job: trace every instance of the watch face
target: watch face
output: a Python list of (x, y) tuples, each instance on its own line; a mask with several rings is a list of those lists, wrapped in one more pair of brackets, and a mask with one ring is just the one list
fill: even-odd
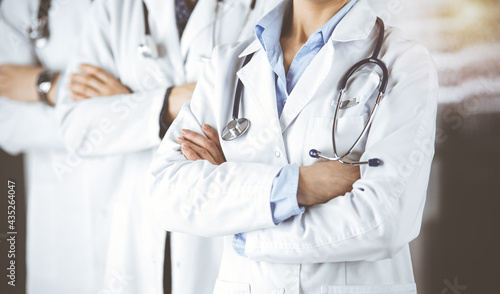
[(42, 82), (39, 86), (39, 88), (42, 92), (47, 93), (48, 93), (51, 87), (51, 82)]

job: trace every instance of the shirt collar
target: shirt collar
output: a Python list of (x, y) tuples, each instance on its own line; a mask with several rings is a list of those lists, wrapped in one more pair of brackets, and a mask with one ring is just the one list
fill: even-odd
[(323, 44), (326, 44), (332, 35), (332, 34), (337, 26), (341, 21), (358, 1), (359, 0), (351, 0), (336, 13), (330, 20), (317, 30), (314, 34), (316, 34), (320, 33), (323, 39)]
[[(258, 39), (265, 51), (271, 51), (276, 50), (279, 45), (283, 23), (284, 16), (288, 5), (290, 5), (289, 1), (284, 1), (272, 10), (258, 22), (255, 28), (255, 32)], [(339, 23), (355, 4), (359, 0), (351, 0), (343, 7), (326, 23), (312, 34), (311, 35), (307, 43), (322, 40), (323, 45), (327, 43), (336, 27)]]
[(255, 27), (255, 31), (257, 38), (260, 42), (262, 44), (262, 48), (266, 51), (271, 51), (276, 50), (280, 40), (284, 14), (285, 14), (289, 1), (283, 1), (260, 20)]
[[(346, 11), (344, 17), (339, 20), (338, 25), (333, 26), (331, 36), (327, 36), (327, 33), (323, 34), (323, 39), (326, 40), (330, 39), (334, 41), (345, 42), (366, 39), (369, 35), (375, 25), (376, 18), (377, 16), (366, 0), (351, 0), (348, 4), (352, 2), (353, 7)], [(266, 27), (268, 29), (270, 24), (274, 23), (280, 28), (274, 31), (279, 33), (274, 39), (271, 46), (274, 47), (279, 43), (282, 23), (287, 1), (283, 1), (260, 20), (256, 26), (256, 31), (257, 39), (253, 42), (241, 53), (240, 57), (248, 55), (257, 51), (261, 48), (267, 49), (265, 44), (262, 43), (263, 38), (259, 37), (259, 33), (258, 30), (262, 31), (260, 35), (262, 37)], [(270, 44), (266, 45), (270, 48)]]

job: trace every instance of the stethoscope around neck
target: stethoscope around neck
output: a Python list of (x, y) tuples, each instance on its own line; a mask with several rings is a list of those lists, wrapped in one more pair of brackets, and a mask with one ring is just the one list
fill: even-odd
[(51, 0), (40, 0), (37, 15), (35, 22), (28, 27), (28, 36), (30, 40), (34, 47), (40, 49), (44, 48), (47, 44), (50, 36), (49, 23), (48, 13), (50, 9), (51, 5)]
[[(350, 68), (343, 77), (340, 83), (340, 90), (334, 114), (332, 136), (333, 149), (334, 155), (330, 156), (323, 155), (321, 152), (315, 149), (310, 150), (309, 155), (314, 158), (320, 158), (339, 162), (343, 164), (352, 166), (367, 165), (371, 167), (376, 167), (382, 165), (383, 161), (377, 158), (372, 158), (365, 161), (355, 161), (347, 160), (348, 157), (367, 133), (372, 123), (374, 116), (385, 93), (388, 83), (389, 74), (385, 63), (378, 58), (381, 48), (383, 44), (385, 28), (383, 21), (378, 17), (376, 21), (379, 27), (379, 33), (375, 49), (371, 57), (360, 61)], [(348, 82), (352, 75), (364, 66), (372, 64), (381, 69), (382, 75), (378, 87), (378, 94), (375, 104), (363, 129), (360, 134), (350, 148), (343, 155), (339, 155), (337, 149), (335, 134), (339, 109), (350, 107), (360, 102), (355, 98), (351, 101), (344, 101), (344, 96)], [(243, 90), (243, 85), (240, 79), (238, 79), (233, 106), (232, 119), (222, 131), (221, 136), (224, 141), (230, 141), (240, 137), (250, 128), (250, 120), (238, 116), (240, 102)], [(249, 54), (245, 59), (242, 68), (249, 62), (253, 54)]]
[[(159, 57), (158, 53), (157, 46), (151, 35), (149, 21), (149, 11), (144, 1), (142, 1), (143, 5), (144, 20), (145, 32), (144, 31), (145, 38), (143, 43), (139, 44), (138, 49), (139, 54), (146, 58), (150, 58), (154, 59)], [(215, 10), (213, 27), (212, 32), (212, 47), (215, 48), (218, 44), (216, 36), (217, 30), (218, 21), (220, 10), (225, 1), (222, 0), (217, 0)], [(236, 37), (240, 36), (242, 32), (244, 27), (247, 23), (251, 13), (255, 8), (256, 4), (256, 0), (252, 0), (250, 4), (250, 8), (240, 29)], [(208, 62), (211, 58), (203, 55), (200, 59), (204, 62)]]
[(138, 53), (145, 58), (150, 58), (154, 59), (159, 57), (157, 46), (154, 40), (151, 35), (149, 21), (149, 11), (144, 1), (142, 1), (143, 6), (144, 28), (145, 28), (144, 35), (144, 42), (139, 44), (138, 47)]
[(47, 44), (49, 40), (50, 36), (49, 23), (49, 19), (48, 14), (51, 7), (52, 0), (40, 0), (36, 18), (34, 23), (29, 26), (27, 30), (28, 32), (28, 36), (31, 42), (35, 48), (40, 49), (44, 48)]
[[(241, 98), (243, 94), (243, 84), (239, 78), (238, 79), (234, 100), (232, 115), (232, 119), (226, 126), (222, 131), (221, 136), (224, 141), (231, 141), (238, 138), (242, 135), (249, 129), (250, 125), (250, 121), (245, 118), (239, 118), (238, 115)], [(251, 59), (254, 53), (250, 53), (245, 59), (242, 66), (243, 68)]]

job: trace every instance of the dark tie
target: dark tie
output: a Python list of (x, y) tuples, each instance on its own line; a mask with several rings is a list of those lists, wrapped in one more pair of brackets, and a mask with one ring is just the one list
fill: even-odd
[[(179, 36), (179, 38), (181, 38), (192, 12), (194, 8), (195, 7), (191, 8), (186, 4), (185, 0), (175, 0), (175, 6), (176, 20)], [(195, 4), (195, 6), (197, 2), (196, 0)]]

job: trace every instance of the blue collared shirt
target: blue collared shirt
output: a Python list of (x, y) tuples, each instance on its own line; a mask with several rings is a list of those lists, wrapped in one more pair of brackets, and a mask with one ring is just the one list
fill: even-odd
[[(285, 75), (283, 52), (280, 44), (280, 40), (284, 16), (288, 1), (283, 2), (261, 19), (255, 28), (256, 35), (266, 53), (270, 65), (275, 74), (276, 101), (279, 116), (280, 116), (288, 98), (300, 78), (315, 56), (328, 41), (337, 25), (356, 3), (358, 0), (351, 0), (325, 24), (309, 36), (308, 41), (303, 45), (294, 58), (287, 73)], [(297, 165), (287, 165), (280, 172), (273, 181), (273, 186), (271, 191), (270, 204), (273, 220), (276, 225), (291, 217), (298, 215), (305, 210), (298, 206), (296, 195), (298, 186), (299, 168)], [(246, 241), (246, 233), (235, 234), (233, 241), (233, 248), (240, 256), (245, 256), (244, 252)]]

